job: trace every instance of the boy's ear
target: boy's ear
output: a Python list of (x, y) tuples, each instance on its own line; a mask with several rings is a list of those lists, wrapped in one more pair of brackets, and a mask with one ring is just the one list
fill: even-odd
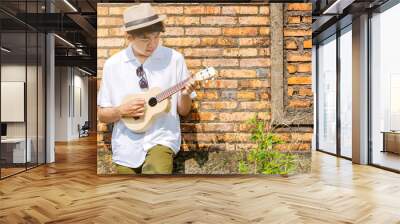
[(130, 34), (126, 32), (126, 37), (128, 40), (132, 40), (133, 38), (134, 37)]

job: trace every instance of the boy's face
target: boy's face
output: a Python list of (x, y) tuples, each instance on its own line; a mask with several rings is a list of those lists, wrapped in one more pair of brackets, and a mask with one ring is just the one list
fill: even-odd
[(146, 34), (131, 36), (133, 35), (128, 35), (128, 38), (132, 45), (135, 51), (141, 55), (146, 57), (150, 56), (157, 47), (159, 43), (160, 33), (161, 32), (155, 32), (151, 33), (144, 33)]

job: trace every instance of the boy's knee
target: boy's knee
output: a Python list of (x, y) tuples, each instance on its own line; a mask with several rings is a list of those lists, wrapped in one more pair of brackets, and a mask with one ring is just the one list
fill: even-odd
[(150, 149), (147, 153), (145, 161), (143, 165), (142, 172), (144, 174), (172, 174), (173, 166), (173, 156), (174, 152), (168, 147), (161, 145), (156, 145), (156, 146)]

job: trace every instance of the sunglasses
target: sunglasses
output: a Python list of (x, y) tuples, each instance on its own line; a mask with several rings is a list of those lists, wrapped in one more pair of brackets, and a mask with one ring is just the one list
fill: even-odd
[(137, 76), (140, 78), (139, 83), (140, 88), (148, 88), (148, 82), (145, 76), (146, 76), (145, 72), (143, 68), (143, 65), (142, 65), (138, 67), (136, 71)]

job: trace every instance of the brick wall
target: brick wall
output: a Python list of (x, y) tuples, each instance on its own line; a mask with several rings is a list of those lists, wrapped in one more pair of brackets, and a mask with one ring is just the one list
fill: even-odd
[[(216, 80), (201, 84), (201, 88), (196, 90), (198, 97), (193, 103), (193, 109), (191, 114), (181, 120), (181, 124), (183, 140), (182, 151), (214, 150), (233, 151), (250, 149), (252, 145), (249, 140), (249, 126), (243, 123), (254, 115), (261, 119), (270, 120), (271, 105), (271, 46), (271, 34), (270, 6), (266, 4), (214, 4), (172, 4), (152, 4), (159, 13), (167, 14), (166, 31), (162, 37), (163, 45), (173, 48), (182, 53), (190, 70), (194, 73), (207, 66), (213, 66), (220, 72)], [(284, 99), (285, 109), (282, 113), (295, 114), (299, 112), (306, 113), (312, 118), (311, 66), (311, 4), (284, 4), (284, 59), (285, 70)], [(121, 30), (123, 10), (132, 4), (117, 4), (98, 4), (98, 83), (100, 83), (104, 61), (113, 54), (125, 47), (127, 43)], [(304, 151), (309, 152), (311, 147), (312, 129), (309, 124), (305, 126), (279, 129), (280, 135), (289, 142), (282, 150)], [(98, 123), (98, 139), (100, 150), (109, 150), (110, 133), (105, 124)], [(296, 143), (289, 143), (296, 137)]]
[(312, 113), (312, 108), (313, 102), (311, 85), (312, 83), (311, 76), (312, 64), (311, 66), (312, 50), (312, 41), (311, 37), (312, 33), (311, 26), (311, 4), (295, 3), (297, 4), (289, 4), (285, 5), (284, 39), (285, 52), (286, 74), (288, 87), (287, 88), (287, 104), (288, 111), (294, 112), (303, 111), (307, 111)]

